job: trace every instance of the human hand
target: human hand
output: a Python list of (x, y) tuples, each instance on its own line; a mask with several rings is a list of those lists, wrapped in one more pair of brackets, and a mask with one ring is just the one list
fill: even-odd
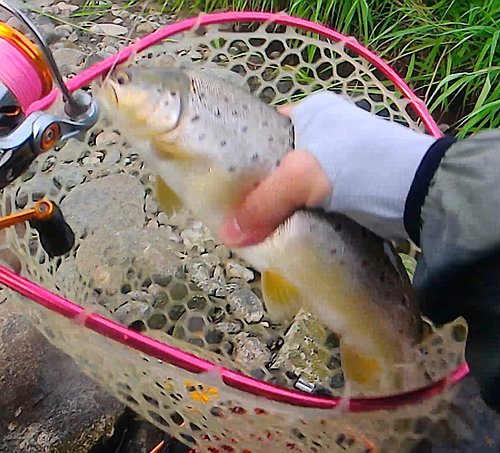
[(392, 239), (407, 239), (403, 218), (406, 199), (416, 171), (423, 157), (435, 139), (368, 113), (342, 97), (329, 92), (322, 92), (310, 96), (301, 102), (283, 107), (279, 111), (292, 119), (295, 129), (296, 150), (287, 154), (276, 171), (265, 180), (247, 197), (243, 203), (226, 221), (219, 232), (222, 241), (232, 247), (248, 246), (262, 241), (283, 221), (297, 209), (303, 207), (322, 207), (329, 211), (342, 212), (381, 236)]

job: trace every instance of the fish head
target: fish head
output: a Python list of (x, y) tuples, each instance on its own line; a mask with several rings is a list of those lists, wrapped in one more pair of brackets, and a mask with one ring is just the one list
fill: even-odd
[(115, 119), (119, 118), (126, 128), (142, 138), (147, 139), (154, 139), (174, 131), (178, 126), (182, 117), (184, 104), (189, 88), (189, 80), (181, 71), (175, 70), (135, 67), (124, 68), (118, 67), (102, 78), (98, 86), (98, 96), (105, 109), (109, 111)]

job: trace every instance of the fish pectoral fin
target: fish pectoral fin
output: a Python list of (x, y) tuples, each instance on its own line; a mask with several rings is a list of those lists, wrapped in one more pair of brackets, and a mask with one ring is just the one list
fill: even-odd
[(355, 347), (340, 340), (341, 360), (343, 372), (346, 380), (351, 381), (374, 390), (378, 390), (380, 386), (380, 382), (382, 371), (383, 371), (381, 363), (377, 359), (368, 356), (362, 353)]
[(268, 269), (262, 273), (262, 289), (264, 301), (270, 316), (274, 320), (278, 322), (282, 322), (293, 318), (302, 306), (302, 298), (297, 287), (284, 277), (282, 275), (279, 270), (273, 269)]
[(156, 176), (155, 185), (155, 197), (158, 203), (161, 208), (167, 215), (171, 215), (182, 208), (183, 204), (180, 198), (166, 182), (160, 176)]

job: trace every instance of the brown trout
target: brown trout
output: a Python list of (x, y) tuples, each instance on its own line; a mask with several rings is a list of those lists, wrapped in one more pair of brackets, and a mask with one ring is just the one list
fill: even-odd
[[(223, 220), (263, 178), (276, 168), (284, 154), (293, 148), (294, 133), (291, 121), (251, 94), (204, 71), (186, 70), (171, 68), (129, 68), (117, 69), (100, 83), (100, 98), (104, 107), (135, 146), (157, 177), (157, 199), (166, 210), (181, 203), (188, 208), (216, 234)], [(390, 244), (343, 215), (309, 210), (298, 210), (260, 244), (232, 250), (261, 273), (264, 302), (271, 317), (280, 322), (291, 319), (301, 307), (313, 313), (339, 336), (343, 371), (346, 379), (370, 390), (389, 391), (404, 388), (400, 365), (410, 365), (420, 334), (419, 307), (406, 272)]]

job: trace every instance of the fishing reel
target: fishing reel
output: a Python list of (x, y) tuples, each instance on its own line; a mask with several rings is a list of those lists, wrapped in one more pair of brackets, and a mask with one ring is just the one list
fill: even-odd
[[(0, 53), (5, 64), (0, 67), (0, 189), (4, 188), (25, 172), (39, 155), (72, 138), (82, 141), (86, 136), (87, 131), (97, 123), (99, 112), (97, 106), (89, 94), (82, 92), (71, 93), (65, 85), (56, 63), (43, 37), (33, 24), (20, 10), (4, 1), (0, 0), (0, 6), (26, 25), (37, 42), (38, 46), (17, 30), (0, 21)], [(41, 200), (32, 210), (0, 218), (0, 229), (23, 220), (30, 220), (32, 225), (39, 233), (42, 245), (50, 256), (61, 255), (70, 250), (74, 242), (74, 236), (70, 228), (65, 222), (59, 209), (53, 202)], [(55, 82), (63, 96), (65, 116), (60, 117), (41, 111), (28, 112), (31, 104), (49, 94)], [(60, 238), (59, 245), (56, 237)]]

